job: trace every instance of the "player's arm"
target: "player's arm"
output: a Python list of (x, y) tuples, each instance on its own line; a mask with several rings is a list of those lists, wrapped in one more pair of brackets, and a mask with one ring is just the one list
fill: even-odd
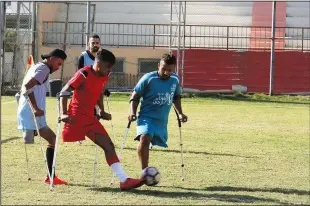
[(135, 90), (132, 94), (131, 98), (130, 99), (130, 109), (131, 113), (130, 114), (129, 121), (132, 121), (136, 120), (136, 116), (137, 110), (140, 100), (141, 97)]
[(84, 67), (84, 56), (82, 55), (80, 55), (78, 59), (78, 66), (77, 70), (78, 70)]
[(35, 116), (42, 116), (44, 115), (44, 111), (39, 108), (38, 107), (34, 94), (33, 90), (36, 85), (40, 85), (44, 83), (48, 76), (50, 71), (48, 67), (40, 67), (36, 68), (34, 73), (31, 79), (25, 84), (25, 88), (26, 90), (23, 95), (27, 95), (29, 97), (30, 103), (34, 111)]
[(179, 84), (179, 82), (177, 82), (177, 85), (176, 90), (174, 95), (173, 100), (174, 107), (178, 114), (178, 118), (183, 122), (186, 122), (188, 118), (185, 114), (183, 114), (181, 102), (181, 88)]
[(100, 110), (100, 115), (102, 119), (107, 120), (111, 120), (112, 118), (111, 114), (105, 112), (104, 109), (104, 98), (105, 94), (104, 93), (105, 89), (103, 89), (99, 99), (97, 102), (97, 104)]
[(181, 102), (181, 95), (177, 95), (176, 97), (175, 95), (173, 101), (174, 107), (179, 115), (182, 114), (183, 114)]
[[(60, 97), (61, 107), (61, 115), (67, 115), (67, 107), (68, 97), (70, 96), (65, 95)], [(75, 89), (72, 87), (68, 84), (67, 84), (62, 88), (61, 93), (69, 92), (68, 93), (73, 91)]]
[[(34, 78), (33, 78), (29, 80), (25, 85), (26, 92), (28, 96), (33, 109), (34, 109), (35, 115), (40, 110), (37, 105), (34, 94), (33, 89), (33, 87), (39, 84), (39, 82)], [(41, 115), (36, 115), (39, 116)]]
[[(79, 88), (87, 77), (88, 73), (86, 71), (82, 70), (78, 71), (74, 74), (74, 75), (62, 89), (61, 92), (62, 93), (68, 92), (69, 93), (75, 90), (79, 89)], [(71, 121), (71, 119), (67, 114), (67, 107), (68, 97), (70, 96), (62, 96), (60, 97), (61, 107), (61, 119), (63, 122), (67, 122)]]
[(138, 106), (140, 102), (140, 99), (146, 91), (147, 84), (148, 82), (149, 76), (145, 75), (139, 80), (139, 81), (135, 87), (133, 92), (130, 98), (130, 102), (129, 100), (130, 106), (130, 114), (128, 118), (129, 121), (134, 121), (137, 119), (136, 115)]
[(104, 102), (103, 104), (104, 100), (104, 92), (102, 92), (98, 101), (97, 102), (97, 106), (99, 107), (100, 111), (103, 111), (104, 113)]

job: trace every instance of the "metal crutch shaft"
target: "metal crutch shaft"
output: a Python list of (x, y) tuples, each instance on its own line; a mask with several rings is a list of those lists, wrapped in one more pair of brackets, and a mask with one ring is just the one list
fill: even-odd
[(180, 142), (181, 158), (181, 170), (182, 168), (181, 172), (182, 172), (181, 180), (184, 181), (184, 168), (183, 153), (183, 145), (182, 140), (181, 125), (181, 119), (180, 121), (179, 116), (177, 110), (174, 108), (177, 118), (179, 130)]
[(61, 92), (56, 95), (57, 97), (57, 107), (58, 115), (57, 124), (56, 139), (54, 152), (52, 168), (52, 175), (50, 179), (50, 189), (52, 192), (53, 186), (53, 181), (55, 173), (56, 162), (56, 158), (58, 146), (58, 142), (60, 134), (61, 119), (60, 114), (60, 97), (67, 96), (71, 96), (72, 94), (72, 92)]
[(29, 161), (27, 153), (26, 143), (25, 145), (25, 152), (26, 156), (27, 170), (28, 176), (28, 180), (31, 180), (29, 170)]
[[(122, 151), (124, 147), (127, 136), (130, 128), (131, 122), (130, 120), (127, 125), (127, 127), (124, 135), (122, 144), (120, 150), (118, 157), (119, 160), (121, 160)], [(114, 182), (114, 177), (115, 175), (114, 172), (111, 178), (110, 184), (111, 186)]]
[(51, 176), (48, 166), (46, 155), (44, 152), (42, 140), (42, 137), (39, 130), (36, 118), (34, 111), (34, 108), (33, 108), (29, 98), (27, 95), (25, 97), (29, 105), (33, 115), (35, 126), (38, 134), (40, 138), (39, 137), (40, 142), (41, 150), (43, 154), (45, 162), (46, 167), (48, 172), (49, 179), (51, 180)]

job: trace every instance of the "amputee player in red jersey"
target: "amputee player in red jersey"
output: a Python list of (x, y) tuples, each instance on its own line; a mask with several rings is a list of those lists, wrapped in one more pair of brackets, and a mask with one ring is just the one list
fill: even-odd
[(120, 163), (115, 151), (114, 145), (103, 126), (93, 114), (93, 109), (97, 103), (101, 111), (100, 112), (101, 117), (106, 120), (111, 120), (111, 114), (105, 112), (103, 102), (104, 94), (103, 92), (109, 78), (109, 75), (115, 62), (115, 57), (113, 53), (107, 50), (103, 49), (96, 54), (94, 65), (92, 66), (87, 66), (79, 70), (75, 74), (64, 87), (61, 92), (69, 92), (73, 91), (73, 95), (69, 105), (69, 109), (67, 111), (67, 102), (68, 98), (67, 96), (61, 97), (61, 120), (65, 123), (62, 136), (64, 142), (75, 142), (81, 140), (85, 140), (85, 135), (104, 150), (107, 163), (120, 181), (120, 188), (123, 190), (127, 190), (132, 188), (136, 188), (144, 184), (144, 179), (138, 179), (128, 178)]

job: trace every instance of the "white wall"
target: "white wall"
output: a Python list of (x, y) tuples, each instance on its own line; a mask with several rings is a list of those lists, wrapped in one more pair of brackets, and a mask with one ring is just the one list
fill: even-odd
[[(227, 36), (227, 26), (251, 26), (252, 16), (252, 10), (253, 2), (186, 2), (186, 24), (201, 25), (211, 26), (205, 28), (192, 27), (191, 34), (207, 36)], [(125, 23), (148, 24), (170, 24), (171, 2), (91, 2), (96, 5), (95, 11), (95, 22), (110, 23)], [(133, 34), (154, 35), (154, 30), (153, 25), (149, 26), (133, 26), (129, 25), (123, 26), (112, 25), (110, 26), (98, 25), (93, 32), (100, 34), (104, 42), (110, 44), (136, 44), (145, 43), (145, 45), (151, 45), (154, 40), (152, 36), (140, 37), (136, 38)], [(69, 4), (69, 22), (86, 22), (87, 9), (86, 5)], [(190, 41), (193, 46), (207, 46), (211, 45), (220, 46), (227, 44), (227, 40), (221, 38), (201, 37), (186, 39), (186, 45), (189, 45)], [(82, 29), (82, 24), (78, 27), (71, 27), (69, 32), (68, 39), (71, 43), (81, 43), (83, 38), (82, 34), (86, 29), (86, 24)], [(168, 37), (170, 30), (162, 27), (156, 26), (155, 33), (164, 37), (156, 37), (155, 42), (162, 45), (168, 45)], [(231, 28), (229, 31), (229, 36), (245, 36), (249, 35), (249, 29), (245, 28)], [(234, 39), (230, 39), (229, 45), (234, 44), (235, 47), (249, 45), (249, 39), (242, 40)], [(57, 20), (64, 21), (66, 14), (66, 7), (64, 4), (59, 10)], [(178, 7), (179, 3), (177, 2), (172, 4), (173, 21), (177, 21)], [(60, 42), (63, 38), (58, 34), (54, 34), (52, 38), (56, 41)], [(188, 36), (190, 32), (190, 28), (186, 26), (186, 32)], [(178, 33), (175, 26), (171, 33)], [(212, 26), (225, 26), (221, 28), (213, 28)], [(59, 31), (60, 27), (53, 29)], [(126, 36), (118, 34), (128, 34)]]
[[(30, 6), (29, 7), (29, 2), (21, 2), (21, 8), (20, 12), (23, 14), (29, 14), (29, 9), (30, 7), (30, 12), (32, 12), (32, 6)], [(7, 3), (6, 13), (17, 13), (17, 2), (11, 2), (11, 4), (9, 7)], [(31, 2), (30, 2), (31, 5), (33, 3)]]
[[(170, 2), (93, 2), (96, 6), (95, 22), (102, 22), (125, 23), (139, 23), (162, 24), (169, 24), (170, 20), (171, 6)], [(252, 2), (187, 2), (187, 8), (186, 12), (187, 16), (186, 23), (191, 24), (222, 25), (251, 26)], [(86, 5), (70, 5), (69, 15), (69, 21), (86, 21), (87, 16), (86, 9)], [(176, 10), (177, 10), (178, 3), (173, 3), (173, 14), (177, 14)], [(63, 9), (63, 13), (59, 18), (65, 17)]]
[[(299, 48), (303, 47), (306, 48), (310, 48), (310, 6), (310, 2), (295, 2), (291, 1), (293, 2), (287, 2), (287, 11), (286, 26), (289, 27), (308, 27), (308, 29), (293, 29), (287, 28), (286, 31), (286, 36), (287, 40), (285, 42), (285, 46), (288, 48)], [(309, 40), (300, 40), (303, 38), (308, 38)]]

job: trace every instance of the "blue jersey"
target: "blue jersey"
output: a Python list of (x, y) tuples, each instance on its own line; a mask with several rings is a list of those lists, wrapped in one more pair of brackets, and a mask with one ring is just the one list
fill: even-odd
[(168, 124), (168, 118), (171, 107), (173, 103), (174, 97), (181, 95), (181, 90), (178, 77), (176, 74), (172, 74), (169, 79), (165, 80), (160, 79), (158, 75), (157, 70), (146, 74), (141, 78), (134, 89), (135, 92), (139, 94), (142, 98), (140, 109), (138, 116), (139, 119), (144, 118), (153, 120), (157, 123), (162, 124)]

